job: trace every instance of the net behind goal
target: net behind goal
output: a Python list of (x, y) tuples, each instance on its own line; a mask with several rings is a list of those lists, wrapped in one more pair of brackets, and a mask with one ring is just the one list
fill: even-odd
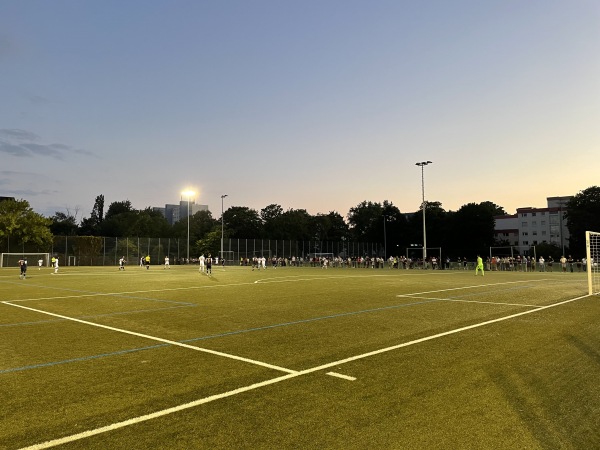
[(16, 267), (20, 264), (18, 262), (23, 258), (27, 258), (28, 265), (29, 267), (38, 266), (39, 260), (42, 260), (42, 264), (45, 268), (49, 266), (49, 253), (0, 253), (0, 267)]
[(586, 231), (586, 264), (588, 284), (588, 289), (589, 295), (595, 295), (600, 294), (600, 271), (598, 266), (600, 262), (600, 233), (598, 232)]

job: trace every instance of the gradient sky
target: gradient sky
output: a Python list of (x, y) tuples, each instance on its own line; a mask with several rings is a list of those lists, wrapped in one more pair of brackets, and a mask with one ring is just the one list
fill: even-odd
[(348, 0), (188, 0), (3, 0), (0, 4), (0, 195), (27, 199), (36, 211), (48, 216), (59, 210), (88, 217), (96, 196), (103, 193), (106, 203), (129, 199), (136, 209), (179, 202), (181, 191), (190, 185), (198, 189), (197, 203), (209, 205), (214, 217), (220, 217), (221, 194), (228, 194), (224, 205), (261, 209), (273, 203), (315, 214), (336, 211), (344, 216), (361, 201), (390, 201), (404, 212), (418, 211), (421, 201), (421, 171), (416, 161), (433, 160), (425, 170), (425, 199), (440, 202), (445, 210), (455, 210), (470, 202), (492, 201), (511, 213), (523, 206), (545, 207), (547, 196), (573, 195), (600, 182), (600, 2), (596, 0), (426, 0), (422, 1)]

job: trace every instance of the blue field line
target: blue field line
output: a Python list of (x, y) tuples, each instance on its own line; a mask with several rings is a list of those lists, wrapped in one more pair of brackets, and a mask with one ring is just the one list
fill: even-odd
[(70, 363), (88, 361), (90, 360), (119, 355), (154, 349), (170, 346), (170, 344), (158, 344), (153, 346), (117, 351), (108, 353), (89, 356), (58, 361), (25, 366), (0, 370), (0, 374), (16, 372), (40, 368), (50, 367)]
[[(436, 300), (426, 300), (412, 303), (396, 305), (357, 311), (342, 313), (319, 317), (253, 328), (228, 332), (196, 338), (178, 341), (176, 342), (185, 343), (222, 337), (258, 331), (317, 321), (366, 313), (381, 311), (443, 301), (435, 299)], [(170, 344), (159, 344), (152, 346), (125, 350), (83, 357), (46, 363), (0, 370), (0, 374), (27, 370), (84, 361), (147, 350), (170, 346)]]
[(423, 301), (405, 304), (395, 305), (377, 308), (342, 313), (319, 317), (270, 325), (242, 330), (235, 331), (195, 338), (184, 340), (178, 342), (185, 343), (216, 338), (252, 332), (300, 324), (342, 317), (387, 310), (436, 302), (443, 301), (436, 299), (429, 299)]
[[(81, 319), (88, 319), (102, 317), (131, 314), (153, 312), (169, 310), (173, 309), (193, 307), (199, 306), (195, 304), (185, 304), (183, 305), (153, 309), (133, 310), (110, 313), (92, 315), (80, 316), (75, 316), (72, 318)], [(0, 328), (3, 327), (9, 327), (40, 324), (46, 323), (63, 322), (68, 321), (68, 319), (51, 319), (47, 320), (26, 322), (3, 324), (0, 324)]]
[[(102, 297), (112, 297), (125, 298), (137, 300), (145, 300), (157, 302), (178, 304), (190, 306), (195, 306), (194, 303), (187, 302), (183, 302), (168, 300), (164, 300), (147, 297), (129, 296), (115, 293), (113, 294), (109, 294), (92, 291), (79, 290), (75, 289), (55, 287), (51, 286), (39, 285), (28, 283), (8, 282), (0, 281), (0, 283), (20, 285), (21, 286), (27, 286), (46, 289), (51, 289), (82, 294), (90, 295), (94, 295)], [(14, 301), (19, 301), (19, 299), (15, 299)]]

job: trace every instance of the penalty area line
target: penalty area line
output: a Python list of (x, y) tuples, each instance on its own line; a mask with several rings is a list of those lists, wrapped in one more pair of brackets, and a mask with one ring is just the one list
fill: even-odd
[[(562, 305), (588, 297), (590, 295), (584, 295), (557, 303), (534, 309), (448, 331), (370, 352), (336, 361), (301, 371), (291, 372), (285, 375), (208, 397), (145, 415), (140, 416), (109, 425), (37, 444), (19, 449), (22, 450), (40, 450), (64, 444), (132, 425), (178, 412), (217, 400), (253, 390), (312, 373), (332, 368), (339, 365), (363, 359), (413, 345), (484, 326)], [(328, 375), (337, 376), (342, 375), (331, 371)]]
[(248, 363), (291, 374), (297, 373), (297, 371), (259, 361), (209, 349), (195, 346), (188, 344), (148, 335), (128, 330), (113, 327), (71, 317), (53, 313), (5, 301), (0, 302), (0, 303), (12, 306), (63, 319), (108, 330), (131, 335), (164, 343), (197, 351), (227, 358)]

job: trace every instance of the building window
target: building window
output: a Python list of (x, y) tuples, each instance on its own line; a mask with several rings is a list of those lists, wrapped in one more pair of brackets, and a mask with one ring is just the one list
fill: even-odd
[(541, 226), (545, 226), (546, 225), (546, 221), (541, 221)]
[(526, 222), (522, 222), (522, 227), (528, 227), (528, 223)]
[(537, 226), (537, 222), (535, 221), (533, 221), (532, 224), (533, 227), (536, 227)]
[(527, 217), (527, 213), (522, 213), (522, 217)]
[(523, 245), (529, 245), (528, 242), (529, 241), (523, 241)]
[(537, 236), (537, 231), (533, 231), (532, 234), (533, 236)]
[(528, 236), (528, 232), (522, 232), (523, 237), (524, 236)]

